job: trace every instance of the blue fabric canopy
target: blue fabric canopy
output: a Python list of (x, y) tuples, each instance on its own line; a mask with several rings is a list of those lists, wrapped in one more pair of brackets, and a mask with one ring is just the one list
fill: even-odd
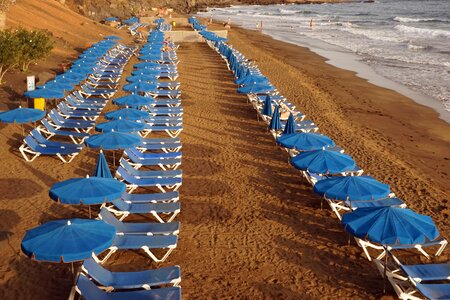
[(107, 162), (102, 150), (101, 149), (97, 160), (97, 161), (95, 170), (93, 176), (96, 177), (109, 178), (113, 178)]
[(36, 98), (55, 99), (62, 98), (66, 95), (65, 94), (64, 90), (57, 90), (42, 88), (44, 89), (38, 89), (31, 91), (26, 92), (23, 94), (27, 97), (32, 98)]
[(137, 69), (131, 72), (133, 73), (130, 73), (134, 76), (154, 76), (154, 77), (158, 76), (161, 72), (160, 70), (154, 69), (150, 69), (140, 68), (142, 69)]
[(141, 67), (146, 68), (154, 68), (161, 67), (162, 65), (158, 63), (154, 62), (140, 62), (142, 63), (135, 64), (134, 67), (141, 68)]
[(246, 85), (259, 83), (258, 84), (264, 83), (265, 84), (270, 83), (268, 79), (266, 77), (259, 75), (246, 75), (248, 76), (244, 76), (236, 80), (235, 83), (239, 85)]
[(74, 84), (78, 84), (84, 77), (85, 76), (73, 73), (65, 73), (55, 77), (55, 80), (60, 81), (58, 80), (63, 80), (67, 82), (70, 82)]
[(289, 134), (293, 134), (296, 133), (296, 123), (294, 117), (292, 113), (290, 113), (283, 132), (283, 135)]
[(136, 132), (144, 129), (147, 126), (143, 123), (141, 123), (129, 120), (123, 119), (119, 118), (121, 119), (113, 120), (108, 122), (104, 122), (100, 123), (95, 126), (95, 130), (99, 132), (109, 132), (113, 131), (118, 132)]
[(250, 84), (252, 85), (248, 85), (238, 88), (237, 90), (239, 93), (246, 94), (252, 93), (257, 94), (261, 94), (270, 92), (274, 90), (275, 89), (273, 86), (265, 84)]
[(146, 82), (144, 82), (140, 81), (142, 82), (137, 82), (128, 84), (123, 87), (124, 92), (125, 91), (132, 92), (149, 92), (153, 91), (157, 89), (157, 85), (152, 83)]
[(127, 82), (133, 82), (131, 83), (138, 82), (151, 82), (156, 83), (158, 80), (156, 76), (156, 73), (155, 75), (149, 74), (145, 75), (140, 75), (128, 76), (126, 79)]
[(270, 130), (273, 130), (277, 131), (282, 129), (282, 125), (280, 119), (279, 107), (280, 106), (276, 105), (270, 122), (269, 127)]
[(37, 86), (37, 89), (44, 89), (63, 90), (70, 90), (74, 89), (74, 84), (73, 84), (69, 82), (59, 81), (51, 80), (53, 81), (49, 81), (43, 85), (39, 86)]
[(50, 198), (65, 204), (100, 204), (118, 199), (126, 191), (126, 186), (124, 183), (112, 178), (88, 177), (82, 178), (74, 178), (59, 182), (54, 184), (50, 190), (49, 193)]
[(137, 120), (141, 120), (145, 119), (149, 117), (149, 113), (145, 111), (140, 110), (131, 108), (125, 108), (123, 109), (115, 110), (107, 113), (105, 116), (106, 119), (111, 120), (125, 119), (130, 120), (136, 121)]
[(160, 54), (145, 54), (147, 55), (143, 55), (139, 57), (139, 60), (150, 61), (158, 61), (162, 60), (162, 55)]
[(370, 176), (337, 176), (321, 180), (314, 185), (314, 191), (330, 199), (354, 201), (357, 200), (374, 200), (388, 198), (390, 191), (389, 185), (380, 182)]
[(27, 231), (22, 241), (21, 246), (23, 252), (28, 256), (37, 260), (53, 262), (70, 262), (79, 261), (90, 258), (93, 252), (96, 256), (110, 247), (115, 239), (116, 233), (114, 226), (107, 224), (103, 221), (99, 220), (72, 219), (68, 220), (60, 220), (49, 222)]
[(150, 104), (154, 102), (154, 99), (150, 97), (146, 97), (134, 94), (129, 95), (114, 99), (113, 102), (114, 104), (118, 105), (131, 107), (138, 108), (149, 105)]
[(100, 134), (92, 135), (85, 140), (86, 145), (91, 148), (99, 148), (107, 150), (114, 150), (125, 149), (137, 146), (141, 144), (141, 139), (138, 135), (129, 133), (117, 132), (112, 131)]
[(264, 102), (263, 108), (262, 110), (262, 114), (267, 116), (271, 116), (273, 114), (272, 109), (272, 102), (270, 96), (271, 95), (266, 95)]
[(323, 174), (338, 174), (347, 171), (351, 170), (356, 167), (354, 160), (348, 155), (335, 151), (327, 150), (325, 147), (324, 149), (311, 151), (302, 152), (295, 157), (291, 159), (291, 164), (296, 168), (300, 170), (307, 170), (314, 173)]
[(19, 124), (33, 122), (37, 121), (41, 119), (46, 115), (45, 111), (39, 110), (38, 109), (26, 108), (18, 107), (20, 108), (13, 109), (8, 111), (0, 112), (0, 121), (6, 123), (21, 123)]
[(287, 134), (283, 135), (276, 140), (281, 145), (286, 148), (293, 149), (300, 151), (308, 151), (321, 149), (324, 147), (334, 147), (335, 143), (328, 137), (320, 134), (314, 133), (296, 133), (292, 134)]
[(414, 245), (421, 244), (435, 240), (439, 237), (439, 232), (431, 217), (419, 214), (409, 209), (390, 206), (381, 207), (359, 208), (352, 212), (343, 215), (342, 222), (346, 231), (359, 238), (383, 245), (387, 246)]

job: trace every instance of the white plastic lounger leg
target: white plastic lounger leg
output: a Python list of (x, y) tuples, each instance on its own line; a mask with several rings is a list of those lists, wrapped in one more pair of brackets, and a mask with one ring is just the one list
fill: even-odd
[(428, 259), (430, 259), (430, 258), (429, 254), (425, 251), (421, 245), (417, 245), (414, 247)]
[(114, 246), (113, 246), (108, 249), (108, 253), (106, 255), (103, 259), (99, 259), (97, 256), (96, 258), (100, 264), (102, 264), (106, 262), (112, 255), (113, 254), (118, 250), (118, 248)]
[(143, 246), (142, 248), (153, 261), (158, 262), (164, 262), (175, 248), (176, 248), (176, 245), (172, 246), (170, 246), (169, 249), (164, 256), (160, 259), (157, 258), (150, 250), (148, 246)]
[[(41, 155), (41, 153), (36, 152), (23, 145), (19, 148), (19, 150), (24, 158), (27, 162), (31, 162), (35, 160), (37, 157)], [(31, 154), (34, 156), (30, 158), (28, 158), (28, 156), (26, 154), (27, 153)]]
[(441, 245), (437, 252), (436, 252), (435, 256), (440, 256), (446, 247), (448, 243), (448, 242), (445, 238), (441, 243)]

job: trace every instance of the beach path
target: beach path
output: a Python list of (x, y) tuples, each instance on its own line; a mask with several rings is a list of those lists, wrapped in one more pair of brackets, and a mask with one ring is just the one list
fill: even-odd
[(382, 283), (375, 268), (363, 258), (361, 250), (354, 245), (347, 246), (347, 237), (336, 219), (328, 209), (320, 209), (320, 199), (312, 193), (309, 185), (302, 183), (300, 174), (287, 163), (287, 154), (277, 148), (262, 122), (257, 122), (254, 109), (246, 101), (246, 96), (237, 94), (233, 76), (220, 56), (204, 43), (181, 44), (177, 52), (181, 61), (179, 68), (184, 111), (183, 152), (183, 186), (181, 190), (182, 213), (180, 218), (182, 226), (178, 248), (169, 259), (172, 263), (181, 265), (183, 294), (186, 299), (267, 299), (374, 298), (382, 292)]

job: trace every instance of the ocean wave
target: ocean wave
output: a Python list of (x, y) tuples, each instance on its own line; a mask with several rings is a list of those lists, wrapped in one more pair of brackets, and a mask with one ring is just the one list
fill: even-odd
[(289, 15), (296, 14), (298, 11), (293, 10), (279, 9), (278, 8), (278, 12), (283, 15)]
[(352, 26), (351, 27), (347, 26), (340, 26), (339, 30), (348, 32), (349, 33), (357, 35), (361, 35), (366, 37), (372, 40), (384, 41), (387, 42), (401, 42), (404, 40), (397, 37), (387, 36), (386, 31), (378, 30), (362, 29), (356, 28)]
[(405, 23), (425, 22), (438, 21), (439, 21), (438, 19), (430, 18), (420, 18), (402, 17), (397, 16), (393, 18), (393, 20), (398, 22)]
[(432, 49), (432, 47), (428, 45), (418, 45), (411, 43), (410, 43), (407, 45), (408, 49), (413, 50), (428, 50)]
[(450, 31), (439, 29), (420, 28), (407, 26), (405, 25), (396, 25), (394, 28), (399, 31), (406, 33), (415, 34), (437, 37), (446, 37), (450, 38)]

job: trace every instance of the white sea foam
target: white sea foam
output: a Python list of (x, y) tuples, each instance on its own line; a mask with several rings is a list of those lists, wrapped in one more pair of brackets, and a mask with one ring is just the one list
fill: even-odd
[(446, 37), (450, 38), (450, 31), (438, 29), (422, 28), (414, 27), (403, 25), (396, 25), (394, 28), (399, 31), (402, 32), (409, 34), (419, 34), (425, 36), (442, 37)]
[(393, 18), (393, 20), (398, 22), (405, 23), (411, 23), (422, 22), (439, 21), (439, 20), (432, 18), (419, 18), (403, 17), (397, 16)]
[(342, 26), (339, 30), (348, 32), (352, 34), (358, 35), (362, 35), (372, 40), (375, 40), (389, 42), (401, 42), (405, 39), (403, 39), (397, 36), (389, 35), (389, 32), (381, 30), (371, 29), (363, 29), (345, 26)]
[[(306, 42), (315, 47), (327, 49), (323, 44), (314, 45), (314, 39), (341, 47), (353, 52), (363, 61), (369, 64), (377, 73), (418, 90), (445, 103), (448, 111), (450, 104), (450, 89), (447, 78), (450, 71), (450, 19), (447, 13), (449, 0), (431, 0), (427, 1), (413, 0), (399, 0), (397, 1), (381, 1), (376, 5), (359, 4), (341, 5), (298, 5), (282, 6), (278, 5), (268, 6), (243, 6), (218, 9), (213, 12), (214, 18), (225, 20), (230, 16), (234, 24), (253, 29), (256, 21), (264, 21), (264, 32), (280, 40), (302, 45)], [(313, 19), (313, 29), (310, 28), (310, 19)], [(406, 5), (408, 5), (408, 14), (404, 14)]]
[(408, 49), (413, 50), (427, 50), (432, 48), (431, 46), (425, 45), (418, 45), (410, 43), (407, 45)]

